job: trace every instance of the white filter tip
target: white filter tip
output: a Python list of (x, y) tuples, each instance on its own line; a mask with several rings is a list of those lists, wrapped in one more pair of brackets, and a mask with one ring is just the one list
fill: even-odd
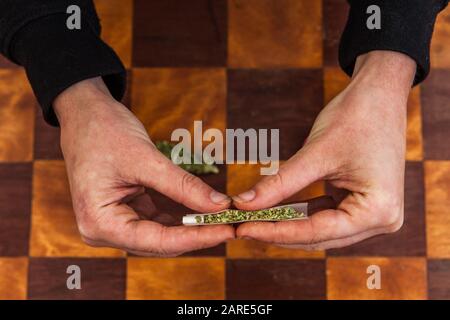
[(191, 215), (186, 215), (188, 216), (183, 216), (182, 221), (183, 224), (186, 225), (197, 225), (198, 223), (195, 218), (195, 216)]

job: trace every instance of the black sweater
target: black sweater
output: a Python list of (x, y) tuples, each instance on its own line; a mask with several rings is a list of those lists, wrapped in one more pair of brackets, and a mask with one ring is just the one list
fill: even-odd
[[(52, 103), (56, 96), (74, 83), (93, 77), (102, 76), (113, 96), (120, 101), (124, 93), (126, 84), (126, 72), (120, 60), (113, 50), (100, 39), (100, 24), (92, 0), (0, 0), (0, 50), (8, 59), (24, 67), (35, 94), (43, 110), (45, 118), (51, 125), (58, 125), (57, 120), (52, 108)], [(349, 0), (351, 8), (348, 20), (340, 43), (339, 62), (346, 74), (352, 74), (356, 58), (361, 54), (374, 50), (390, 50), (405, 53), (417, 62), (416, 84), (423, 81), (429, 72), (430, 66), (429, 55), (432, 32), (437, 14), (447, 5), (449, 0)], [(68, 7), (75, 4), (81, 8), (82, 18), (82, 30), (72, 31), (65, 27), (68, 16), (66, 12)], [(366, 9), (371, 5), (377, 5), (381, 10), (381, 29), (368, 30), (366, 23), (369, 16)]]

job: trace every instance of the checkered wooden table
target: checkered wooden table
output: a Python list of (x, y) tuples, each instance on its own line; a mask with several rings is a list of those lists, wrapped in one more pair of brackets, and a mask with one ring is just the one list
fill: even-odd
[[(245, 298), (278, 299), (351, 299), (355, 298), (404, 299), (450, 298), (450, 8), (438, 18), (432, 48), (432, 72), (426, 82), (412, 91), (408, 112), (405, 226), (395, 234), (374, 238), (347, 248), (322, 252), (307, 252), (283, 249), (257, 242), (238, 240), (210, 249), (171, 259), (130, 257), (119, 250), (87, 247), (80, 239), (73, 214), (64, 164), (59, 147), (59, 132), (44, 123), (22, 69), (0, 59), (0, 299), (94, 298), (121, 299), (238, 299)], [(192, 128), (194, 120), (203, 120), (204, 128), (280, 128), (282, 160), (286, 160), (300, 147), (320, 109), (349, 82), (337, 65), (337, 50), (340, 34), (347, 16), (347, 3), (342, 0), (95, 0), (103, 26), (103, 37), (120, 55), (130, 74), (129, 91), (124, 101), (145, 125), (154, 140), (170, 138), (171, 130), (181, 127)], [(206, 181), (219, 190), (232, 195), (244, 190), (259, 179), (257, 165), (228, 165), (219, 175), (206, 177)], [(82, 272), (82, 290), (66, 290), (66, 267), (71, 264), (80, 265)], [(366, 267), (372, 264), (380, 265), (382, 272), (382, 290), (366, 289)], [(156, 203), (162, 209), (180, 214), (186, 210), (152, 191)], [(324, 183), (316, 183), (295, 197), (301, 199), (326, 193)]]

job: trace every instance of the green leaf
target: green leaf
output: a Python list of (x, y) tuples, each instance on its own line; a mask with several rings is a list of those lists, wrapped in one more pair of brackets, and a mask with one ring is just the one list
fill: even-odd
[[(219, 169), (216, 165), (203, 163), (199, 164), (194, 163), (195, 156), (191, 155), (191, 164), (180, 164), (179, 167), (191, 173), (196, 175), (215, 174), (219, 174)], [(172, 148), (176, 145), (164, 140), (160, 141), (157, 141), (155, 144), (158, 150), (162, 153), (168, 158), (171, 159)], [(184, 152), (181, 150), (179, 156), (182, 157)]]

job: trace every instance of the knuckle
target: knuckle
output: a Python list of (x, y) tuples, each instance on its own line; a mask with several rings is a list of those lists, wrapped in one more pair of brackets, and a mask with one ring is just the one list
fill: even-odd
[(102, 223), (101, 225), (97, 220), (92, 217), (96, 217), (90, 213), (89, 214), (85, 214), (78, 216), (77, 221), (78, 219), (78, 228), (79, 232), (82, 237), (83, 238), (88, 240), (92, 242), (93, 241), (98, 241), (102, 240), (103, 227), (101, 227)]
[(97, 224), (94, 218), (92, 218), (96, 216), (96, 213), (86, 199), (86, 197), (79, 196), (74, 198), (73, 204), (76, 218), (79, 232), (83, 239), (97, 240), (98, 235), (98, 231)]
[(403, 202), (395, 198), (390, 198), (379, 202), (377, 206), (376, 205), (373, 211), (374, 215), (378, 216), (378, 224), (383, 227), (387, 227), (388, 228), (399, 223), (402, 219), (403, 215)]
[(90, 240), (92, 239), (86, 237), (81, 234), (81, 238), (84, 244), (85, 243), (87, 245), (91, 247), (99, 247), (98, 243), (93, 240)]
[(149, 251), (152, 251), (159, 256), (165, 256), (170, 253), (168, 253), (165, 247), (166, 239), (166, 227), (162, 227), (159, 232), (158, 239), (159, 239), (156, 247)]
[(280, 168), (277, 173), (274, 174), (269, 176), (265, 177), (263, 183), (256, 186), (257, 189), (263, 187), (263, 185), (265, 190), (261, 191), (266, 191), (270, 190), (272, 193), (272, 191), (277, 192), (280, 199), (284, 199), (286, 198), (284, 185), (283, 179), (282, 168)]
[(280, 168), (280, 169), (277, 173), (273, 175), (268, 178), (269, 185), (273, 187), (280, 187), (281, 190), (283, 185), (284, 185), (283, 178), (283, 172), (284, 172), (283, 168)]
[(185, 252), (176, 252), (170, 249), (172, 245), (171, 242), (170, 237), (167, 236), (167, 227), (163, 226), (158, 232), (158, 234), (154, 242), (150, 243), (144, 250), (149, 255), (156, 257), (166, 258), (175, 257), (180, 255)]
[(78, 226), (79, 232), (84, 242), (88, 244), (87, 241), (91, 241), (90, 242), (94, 241), (99, 240), (99, 236), (98, 227), (89, 223), (82, 222), (78, 224)]
[(111, 221), (105, 218), (106, 216), (104, 210), (98, 208), (97, 202), (93, 194), (87, 191), (85, 192), (79, 191), (74, 194), (73, 203), (74, 210), (77, 222), (78, 230), (84, 243), (91, 246), (96, 247), (98, 242), (103, 242), (108, 238), (108, 234), (112, 231)]
[(388, 233), (393, 233), (399, 231), (402, 227), (404, 223), (403, 215), (401, 215), (401, 217), (394, 223), (389, 226), (387, 230)]
[(202, 180), (198, 177), (193, 175), (186, 172), (186, 173), (183, 174), (181, 181), (181, 190), (184, 192), (182, 193), (186, 193), (200, 186), (202, 182)]
[[(307, 245), (308, 245), (308, 248), (314, 248), (317, 244), (321, 242), (321, 237), (319, 234), (317, 230), (317, 227), (313, 224), (315, 224), (315, 220), (314, 219), (310, 219), (308, 224), (310, 229), (309, 232), (311, 236), (309, 237)], [(311, 249), (311, 251), (313, 250), (315, 249)]]
[(399, 219), (399, 214), (395, 212), (397, 211), (392, 209), (390, 210), (386, 210), (381, 213), (380, 214), (380, 222), (381, 226), (385, 227), (389, 227), (397, 223)]

